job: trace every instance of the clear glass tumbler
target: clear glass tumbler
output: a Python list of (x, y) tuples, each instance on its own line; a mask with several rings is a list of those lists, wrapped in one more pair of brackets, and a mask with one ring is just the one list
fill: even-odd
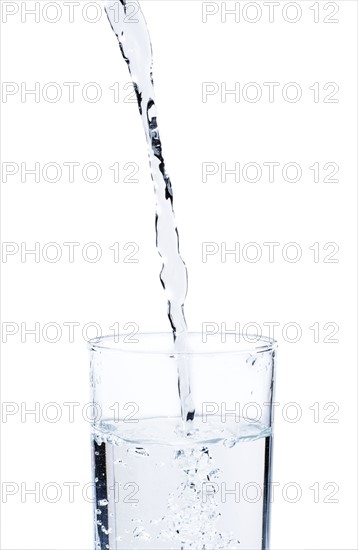
[[(270, 499), (270, 483), (272, 452), (273, 399), (276, 343), (268, 338), (238, 334), (204, 335), (200, 333), (188, 333), (184, 352), (178, 353), (174, 346), (172, 333), (151, 333), (129, 338), (127, 334), (102, 337), (89, 342), (93, 409), (92, 441), (95, 494), (95, 549), (141, 549), (193, 549), (198, 550), (235, 549), (256, 550), (269, 548)], [(192, 398), (195, 406), (195, 416), (188, 429), (181, 420), (181, 405), (178, 390), (178, 361), (184, 358), (189, 371)]]

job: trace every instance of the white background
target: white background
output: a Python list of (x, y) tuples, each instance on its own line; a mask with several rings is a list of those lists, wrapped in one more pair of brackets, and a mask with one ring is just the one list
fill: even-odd
[[(356, 315), (356, 60), (357, 6), (355, 1), (319, 2), (319, 14), (311, 9), (314, 1), (297, 2), (302, 14), (297, 23), (287, 22), (296, 13), (283, 2), (276, 7), (273, 22), (269, 23), (268, 8), (258, 1), (263, 14), (255, 24), (244, 20), (246, 2), (236, 3), (242, 20), (230, 16), (223, 23), (219, 12), (202, 21), (203, 3), (199, 1), (144, 1), (143, 8), (152, 37), (159, 122), (167, 166), (174, 187), (174, 201), (182, 255), (189, 269), (189, 290), (185, 313), (191, 330), (201, 330), (202, 323), (211, 322), (234, 328), (236, 323), (258, 322), (268, 336), (268, 322), (278, 323), (274, 335), (279, 342), (274, 470), (273, 479), (280, 484), (273, 506), (271, 549), (356, 549)], [(131, 80), (105, 16), (92, 23), (97, 11), (82, 12), (82, 0), (72, 23), (62, 2), (60, 21), (51, 24), (55, 11), (40, 12), (40, 17), (21, 15), (21, 9), (34, 8), (34, 2), (1, 2), (20, 8), (2, 24), (2, 80), (19, 86), (19, 92), (2, 98), (4, 144), (2, 162), (26, 163), (28, 168), (56, 161), (64, 170), (57, 184), (42, 175), (39, 183), (20, 171), (3, 182), (3, 242), (30, 249), (40, 242), (40, 256), (15, 254), (3, 258), (3, 339), (2, 400), (14, 404), (13, 415), (2, 416), (3, 459), (2, 480), (15, 489), (2, 510), (3, 549), (38, 549), (85, 550), (92, 548), (92, 505), (81, 497), (81, 490), (91, 479), (88, 423), (80, 413), (89, 399), (88, 360), (82, 329), (89, 323), (97, 323), (104, 334), (115, 324), (135, 323), (142, 330), (167, 330), (166, 301), (158, 277), (160, 266), (154, 239), (154, 203), (144, 136), (136, 105), (123, 100), (131, 92), (122, 88)], [(237, 181), (231, 174), (223, 184), (218, 173), (202, 182), (202, 166), (204, 162), (235, 164), (279, 162), (274, 182), (268, 182), (267, 168), (259, 182)], [(258, 243), (264, 255), (254, 264), (243, 257), (212, 255), (202, 262), (202, 246), (206, 241), (231, 248), (236, 244)], [(228, 94), (222, 103), (219, 93), (202, 100), (203, 81), (231, 88), (253, 82), (260, 86), (263, 98), (255, 103)], [(40, 503), (24, 491), (39, 482), (41, 490), (50, 482), (59, 484), (63, 491), (57, 503), (51, 503), (40, 493)], [(85, 181), (80, 173), (84, 164), (96, 161), (102, 168), (102, 178), (96, 183)], [(283, 180), (281, 166), (294, 161), (302, 168), (302, 178), (296, 183)], [(293, 104), (281, 96), (284, 84), (295, 81), (302, 89), (302, 98)], [(103, 255), (96, 264), (84, 260), (81, 251), (89, 242), (99, 243)], [(92, 81), (101, 85), (102, 98), (93, 104), (82, 97), (83, 86)], [(281, 256), (285, 245), (292, 241), (302, 248), (302, 258), (294, 264)], [(299, 483), (303, 495), (297, 503), (285, 501), (282, 488), (288, 483)], [(338, 182), (323, 182), (326, 162), (339, 165)], [(55, 88), (41, 95), (46, 83), (57, 82), (63, 96), (56, 102), (48, 101)], [(137, 243), (136, 263), (124, 263), (126, 243)], [(47, 421), (54, 412), (43, 407), (51, 401), (60, 405), (62, 416), (57, 423)], [(137, 183), (122, 182), (132, 170), (122, 168), (127, 163), (138, 164)], [(338, 83), (337, 103), (323, 102), (333, 88), (323, 89), (325, 83)], [(69, 182), (65, 161), (81, 163), (73, 183)], [(33, 95), (21, 96), (21, 87), (34, 88), (37, 81), (41, 89), (38, 103)], [(339, 249), (332, 264), (323, 261), (333, 249), (322, 249), (326, 243), (337, 243)], [(55, 250), (43, 248), (48, 243), (58, 243), (62, 256), (57, 263), (49, 262)], [(280, 242), (271, 264), (264, 242)], [(64, 242), (80, 242), (71, 263)], [(70, 502), (65, 482), (77, 482), (74, 502)], [(73, 423), (69, 421), (67, 402), (79, 403)], [(78, 82), (72, 103), (63, 82)], [(278, 82), (272, 104), (264, 82)], [(327, 483), (338, 485), (337, 502), (324, 502), (333, 490)], [(119, 162), (120, 183), (113, 183), (113, 171), (108, 168)], [(314, 182), (311, 166), (320, 163), (320, 182)], [(320, 101), (314, 102), (313, 83), (320, 83)], [(294, 344), (295, 330), (286, 323), (301, 327), (301, 338)], [(76, 323), (73, 343), (65, 323)], [(287, 415), (294, 417), (298, 409), (303, 415), (297, 422), (288, 422)], [(320, 486), (319, 502), (314, 502), (313, 484)], [(309, 248), (319, 242), (319, 262)], [(119, 261), (114, 263), (113, 243), (118, 242)], [(39, 338), (25, 332), (38, 324)], [(116, 82), (119, 95), (117, 103), (110, 88)], [(38, 416), (24, 414), (38, 403)], [(97, 335), (93, 326), (88, 329), (88, 338)], [(326, 342), (336, 324), (339, 332)], [(283, 407), (292, 401), (297, 404), (289, 410)], [(254, 11), (247, 11), (246, 19), (254, 18)]]

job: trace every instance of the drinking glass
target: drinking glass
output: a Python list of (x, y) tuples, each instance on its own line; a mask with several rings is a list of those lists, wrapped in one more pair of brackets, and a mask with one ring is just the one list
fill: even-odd
[[(141, 549), (193, 549), (197, 550), (236, 549), (254, 550), (269, 549), (270, 504), (273, 426), (273, 405), (276, 342), (269, 338), (250, 335), (227, 333), (214, 334), (187, 333), (184, 346), (177, 350), (171, 333), (146, 333), (133, 336), (115, 334), (89, 341), (93, 418), (92, 429), (93, 472), (95, 492), (94, 520), (95, 528), (95, 549)], [(178, 367), (185, 361), (195, 410), (194, 420), (184, 423), (181, 417), (181, 403), (178, 390)]]

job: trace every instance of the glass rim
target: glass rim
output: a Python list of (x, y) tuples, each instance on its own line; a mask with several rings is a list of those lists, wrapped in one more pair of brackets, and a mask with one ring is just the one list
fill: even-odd
[[(215, 349), (214, 351), (197, 349), (189, 349), (188, 351), (174, 350), (176, 349), (168, 350), (161, 349), (160, 343), (156, 349), (135, 349), (129, 344), (139, 343), (134, 341), (132, 342), (123, 343), (124, 338), (128, 338), (131, 335), (127, 333), (118, 333), (111, 335), (100, 336), (87, 341), (87, 347), (89, 351), (103, 350), (122, 354), (155, 355), (167, 356), (172, 355), (200, 356), (229, 355), (239, 355), (251, 353), (260, 353), (277, 350), (278, 342), (272, 338), (250, 334), (245, 334), (238, 332), (221, 332), (221, 337), (224, 335), (231, 337), (235, 337), (235, 343), (237, 344), (236, 337), (253, 340), (245, 340), (245, 347), (238, 349), (231, 348)], [(139, 332), (134, 335), (137, 338), (144, 337), (161, 338), (166, 337), (173, 338), (173, 333), (168, 331)], [(188, 336), (198, 336), (202, 337), (202, 332), (194, 331), (187, 331)], [(203, 346), (206, 344), (201, 342)], [(223, 346), (226, 344), (221, 342)]]

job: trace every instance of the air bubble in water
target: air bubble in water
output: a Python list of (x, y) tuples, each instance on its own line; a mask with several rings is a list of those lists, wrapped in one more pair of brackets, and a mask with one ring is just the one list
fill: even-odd
[(224, 445), (229, 448), (231, 448), (235, 446), (237, 442), (237, 439), (232, 437), (232, 438), (227, 439), (224, 441)]
[(133, 530), (133, 534), (134, 538), (140, 539), (143, 540), (148, 540), (150, 539), (150, 535), (145, 531), (143, 527), (137, 527)]
[(250, 366), (254, 366), (256, 362), (257, 359), (258, 358), (251, 355), (246, 359), (246, 363)]
[(142, 447), (136, 447), (135, 449), (131, 448), (127, 449), (127, 453), (132, 455), (133, 454), (140, 456), (149, 456), (149, 454), (147, 450)]

